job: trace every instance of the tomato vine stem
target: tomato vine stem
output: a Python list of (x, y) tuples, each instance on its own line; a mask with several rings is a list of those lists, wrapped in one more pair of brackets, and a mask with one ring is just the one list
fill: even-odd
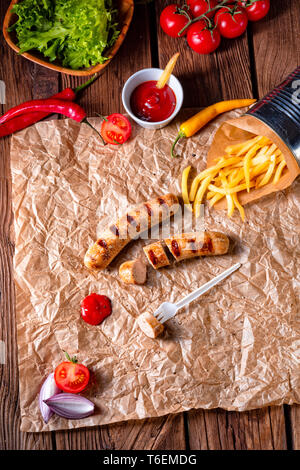
[[(210, 13), (216, 11), (221, 8), (226, 8), (229, 10), (231, 9), (232, 5), (228, 5), (228, 0), (224, 0), (214, 7), (208, 9), (206, 12), (199, 16), (195, 18), (190, 18), (188, 23), (179, 31), (178, 36), (179, 38), (190, 25), (202, 19), (208, 19), (207, 16)], [(259, 0), (248, 0), (245, 6), (249, 6), (257, 2)], [(180, 11), (179, 14), (183, 14), (185, 16), (189, 16), (186, 11)], [(233, 2), (235, 9), (238, 5), (238, 1)], [(210, 3), (209, 1), (209, 5), (210, 7)], [(211, 22), (210, 20), (210, 24), (211, 26)]]

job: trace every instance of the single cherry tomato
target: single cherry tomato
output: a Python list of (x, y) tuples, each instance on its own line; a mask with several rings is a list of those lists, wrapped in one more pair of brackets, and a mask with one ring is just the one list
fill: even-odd
[(97, 325), (101, 323), (104, 319), (112, 313), (112, 308), (110, 299), (104, 295), (100, 295), (93, 293), (83, 299), (81, 306), (81, 315), (83, 320), (87, 323), (93, 325)]
[(195, 18), (200, 16), (204, 14), (209, 18), (211, 18), (215, 15), (215, 10), (211, 12), (207, 13), (206, 13), (208, 10), (213, 8), (218, 4), (218, 0), (187, 0), (187, 5), (189, 6), (189, 10), (188, 10), (192, 15)]
[(88, 384), (90, 377), (90, 373), (87, 367), (82, 364), (78, 364), (76, 357), (70, 358), (66, 353), (66, 355), (69, 360), (63, 362), (57, 366), (54, 373), (54, 377), (56, 384), (62, 391), (72, 393), (78, 393), (85, 389)]
[(186, 35), (186, 30), (180, 36), (179, 33), (188, 22), (189, 20), (189, 15), (187, 14), (181, 13), (182, 9), (176, 4), (171, 4), (165, 8), (161, 13), (160, 18), (160, 23), (161, 27), (165, 33), (172, 37), (180, 37)]
[(234, 6), (230, 8), (225, 7), (218, 10), (215, 16), (215, 22), (218, 29), (220, 33), (223, 37), (230, 38), (235, 38), (241, 35), (245, 32), (248, 23), (248, 19), (246, 11), (243, 7), (238, 6)]
[(101, 135), (104, 140), (109, 144), (118, 145), (122, 144), (128, 140), (131, 134), (131, 125), (129, 120), (123, 115), (118, 113), (114, 113), (106, 117), (102, 123), (101, 130)]
[(250, 21), (258, 21), (265, 17), (268, 13), (270, 8), (270, 0), (256, 0), (254, 3), (250, 0), (245, 0), (238, 3), (246, 9), (247, 16)]
[(220, 44), (221, 38), (219, 31), (215, 28), (213, 29), (209, 29), (207, 22), (203, 20), (199, 20), (188, 28), (187, 41), (190, 47), (196, 52), (200, 54), (208, 54), (216, 50)]

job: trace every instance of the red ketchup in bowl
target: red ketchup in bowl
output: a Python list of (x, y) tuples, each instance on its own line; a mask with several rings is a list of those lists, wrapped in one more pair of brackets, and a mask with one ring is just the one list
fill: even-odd
[(141, 83), (133, 92), (130, 99), (130, 103), (132, 111), (139, 119), (150, 122), (158, 122), (163, 121), (172, 115), (176, 106), (176, 97), (172, 89), (166, 84), (162, 89), (158, 89), (156, 86), (157, 81), (152, 80)]

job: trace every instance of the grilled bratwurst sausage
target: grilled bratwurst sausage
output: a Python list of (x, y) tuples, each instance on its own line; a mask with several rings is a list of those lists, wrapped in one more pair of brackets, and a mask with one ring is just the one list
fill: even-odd
[(87, 268), (95, 270), (100, 270), (106, 268), (111, 262), (130, 241), (138, 237), (139, 234), (159, 223), (163, 220), (173, 215), (179, 208), (178, 198), (172, 194), (171, 193), (140, 204), (133, 209), (129, 211), (116, 222), (108, 227), (101, 233), (100, 237), (95, 244), (90, 247), (85, 256), (84, 261)]
[(179, 261), (195, 257), (202, 256), (221, 255), (227, 253), (229, 246), (229, 239), (224, 233), (206, 231), (204, 232), (200, 232), (188, 233), (177, 235), (165, 240), (168, 248), (176, 260)]
[(134, 259), (136, 260), (127, 261), (121, 264), (119, 269), (119, 273), (120, 277), (124, 283), (129, 284), (138, 284), (140, 285), (146, 282), (147, 273), (147, 269), (145, 263), (139, 259)]
[(170, 265), (170, 263), (168, 257), (162, 244), (159, 240), (158, 242), (153, 243), (144, 247), (143, 248), (145, 254), (149, 262), (152, 266), (154, 269), (158, 269), (162, 267)]

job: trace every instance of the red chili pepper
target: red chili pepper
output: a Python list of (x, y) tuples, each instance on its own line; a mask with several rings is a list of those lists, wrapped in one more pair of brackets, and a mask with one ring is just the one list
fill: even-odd
[[(52, 113), (46, 112), (37, 111), (35, 112), (31, 112), (27, 114), (23, 114), (19, 116), (14, 118), (10, 118), (4, 122), (0, 125), (0, 137), (3, 137), (28, 127), (42, 120)], [(84, 89), (96, 79), (96, 74), (90, 80), (79, 86), (74, 90), (70, 88), (67, 88), (61, 92), (50, 97), (50, 99), (58, 99), (66, 101), (74, 101), (76, 97), (77, 93)], [(4, 114), (1, 119), (6, 117), (13, 109)]]
[[(28, 127), (44, 119), (51, 114), (45, 112), (43, 113), (38, 111), (31, 113), (27, 114), (11, 119), (3, 124), (0, 125), (0, 137), (2, 137), (13, 134), (15, 132), (19, 131)], [(74, 92), (71, 88), (68, 88), (57, 94), (52, 96), (51, 98), (60, 99), (67, 101), (73, 101), (76, 96)]]
[(46, 100), (35, 100), (29, 101), (25, 103), (15, 107), (8, 111), (5, 115), (0, 118), (0, 124), (6, 121), (25, 114), (39, 111), (40, 112), (51, 113), (49, 114), (56, 113), (61, 114), (78, 122), (82, 122), (86, 117), (86, 113), (77, 103), (56, 99), (51, 98)]

